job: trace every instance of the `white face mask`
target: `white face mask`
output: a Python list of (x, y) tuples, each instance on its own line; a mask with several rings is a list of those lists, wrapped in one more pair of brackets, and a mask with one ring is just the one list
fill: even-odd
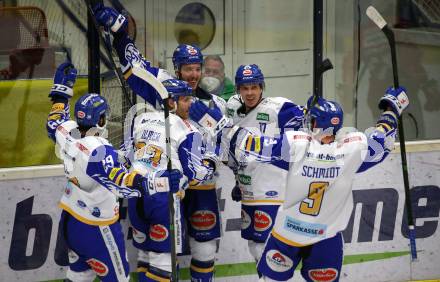
[(200, 88), (201, 88), (207, 92), (210, 93), (212, 93), (219, 88), (220, 84), (221, 83), (219, 79), (215, 77), (209, 77), (207, 76), (202, 78), (199, 84)]

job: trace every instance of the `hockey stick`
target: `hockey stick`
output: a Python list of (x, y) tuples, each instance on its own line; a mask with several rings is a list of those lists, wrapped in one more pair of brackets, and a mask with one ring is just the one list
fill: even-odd
[[(330, 60), (330, 59), (327, 58), (321, 62), (316, 71), (315, 77), (317, 77), (316, 84), (320, 84), (320, 83), (322, 80), (323, 74), (327, 71), (334, 68), (333, 67), (333, 66)], [(305, 116), (312, 107), (316, 104), (321, 93), (317, 93), (317, 85), (314, 85), (313, 98), (310, 107), (306, 108), (304, 115)]]
[(135, 104), (127, 91), (128, 87), (125, 81), (121, 70), (116, 64), (113, 58), (112, 51), (112, 46), (110, 40), (108, 28), (105, 32), (104, 36), (101, 31), (98, 23), (95, 17), (93, 10), (91, 6), (90, 0), (85, 0), (88, 11), (92, 17), (92, 20), (95, 28), (99, 35), (100, 42), (103, 46), (111, 66), (116, 75), (118, 81), (121, 87), (123, 94), (129, 102), (131, 107)]
[[(166, 100), (169, 96), (167, 90), (163, 85), (156, 77), (146, 70), (140, 65), (133, 65), (132, 70), (132, 74), (140, 78), (150, 84), (159, 94), (164, 101), (165, 134), (166, 142), (166, 154), (168, 157), (167, 170), (172, 170), (171, 155), (170, 125), (169, 120), (169, 108)], [(174, 204), (174, 195), (169, 192), (168, 199), (168, 203), (170, 222), (171, 265), (172, 269), (172, 273), (171, 281), (177, 281), (177, 260), (176, 249), (175, 226), (174, 219), (175, 215)], [(100, 37), (101, 41), (103, 41), (106, 52), (114, 69), (123, 89), (125, 96), (129, 98), (128, 94), (125, 88), (126, 84), (121, 71), (116, 65), (112, 57), (112, 51), (108, 31), (104, 38)], [(90, 0), (86, 0), (87, 7), (89, 12), (92, 16), (95, 27), (101, 35), (99, 27), (90, 4)], [(133, 105), (132, 101), (129, 99), (131, 104)]]
[[(147, 71), (140, 65), (133, 65), (132, 74), (140, 78), (150, 84), (159, 94), (164, 101), (165, 134), (166, 142), (166, 155), (168, 156), (167, 169), (169, 172), (172, 168), (171, 157), (171, 145), (170, 132), (169, 111), (169, 107), (167, 98), (169, 98), (169, 94), (164, 86), (154, 75)], [(172, 274), (171, 281), (178, 281), (177, 274), (177, 262), (176, 243), (175, 224), (174, 220), (175, 216), (174, 201), (174, 197), (172, 193), (169, 193), (168, 198), (168, 204), (170, 223), (171, 263), (171, 276)]]
[[(172, 170), (171, 155), (171, 144), (170, 133), (169, 110), (168, 101), (169, 95), (166, 89), (162, 83), (151, 73), (147, 71), (140, 65), (133, 65), (132, 70), (132, 74), (136, 76), (150, 84), (159, 94), (164, 101), (165, 132), (166, 144), (166, 154), (168, 157), (167, 170)], [(171, 252), (171, 261), (172, 273), (171, 281), (178, 281), (177, 274), (177, 264), (175, 224), (174, 220), (175, 216), (174, 203), (174, 197), (172, 193), (169, 193), (168, 198), (168, 203), (170, 223), (170, 230)]]
[[(415, 228), (412, 212), (409, 183), (405, 144), (404, 131), (402, 118), (401, 115), (398, 119), (398, 128), (399, 136), (400, 148), (402, 163), (402, 169), (404, 185), (405, 197), (405, 203), (407, 210), (407, 216), (409, 232), (409, 236), (411, 253), (412, 261), (415, 261), (417, 259)], [(394, 34), (378, 11), (373, 7), (373, 6), (369, 6), (366, 11), (367, 16), (380, 28), (385, 35), (389, 44), (391, 52), (391, 57), (393, 73), (394, 84), (394, 88), (396, 89), (399, 87), (399, 83), (397, 65), (395, 43)]]

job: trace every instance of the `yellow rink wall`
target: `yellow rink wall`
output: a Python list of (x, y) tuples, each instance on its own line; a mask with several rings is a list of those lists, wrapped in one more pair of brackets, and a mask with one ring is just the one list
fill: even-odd
[[(0, 168), (11, 167), (55, 164), (60, 163), (54, 153), (53, 142), (47, 137), (46, 124), (46, 119), (51, 107), (51, 103), (48, 97), (48, 95), (53, 84), (53, 79), (40, 79), (36, 80), (22, 80), (0, 81), (0, 145), (2, 149), (0, 152)], [(73, 101), (81, 95), (87, 92), (88, 80), (80, 77), (75, 84)], [(71, 114), (73, 111), (73, 107), (71, 107)]]

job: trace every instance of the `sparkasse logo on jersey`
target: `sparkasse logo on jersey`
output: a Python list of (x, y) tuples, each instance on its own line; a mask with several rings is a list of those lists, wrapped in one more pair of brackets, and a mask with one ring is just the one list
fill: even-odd
[(301, 221), (292, 218), (288, 216), (287, 216), (284, 222), (284, 229), (290, 232), (299, 234), (304, 236), (311, 237), (320, 237), (325, 236), (327, 226), (320, 224), (314, 224)]

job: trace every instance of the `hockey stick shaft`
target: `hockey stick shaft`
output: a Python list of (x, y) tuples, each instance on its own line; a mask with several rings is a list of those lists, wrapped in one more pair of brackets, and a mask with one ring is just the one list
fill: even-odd
[[(333, 67), (333, 66), (330, 60), (330, 59), (327, 58), (321, 62), (316, 70), (315, 78), (316, 77), (317, 78), (315, 84), (319, 84), (322, 80), (323, 74), (327, 71), (334, 68)], [(313, 99), (310, 105), (306, 110), (304, 114), (304, 117), (312, 107), (317, 103), (318, 99), (322, 94), (317, 92), (319, 86), (315, 85), (313, 95)]]
[(127, 90), (128, 88), (123, 76), (121, 69), (117, 66), (113, 58), (112, 52), (112, 48), (109, 36), (109, 32), (107, 29), (106, 34), (103, 35), (101, 31), (98, 23), (95, 17), (93, 10), (91, 6), (90, 0), (86, 0), (86, 4), (88, 11), (92, 17), (93, 24), (99, 35), (100, 41), (103, 46), (111, 66), (117, 78), (122, 90), (123, 94), (129, 102), (132, 107), (134, 104)]
[[(416, 260), (417, 258), (415, 227), (412, 211), (411, 199), (407, 164), (405, 140), (404, 134), (403, 121), (401, 116), (398, 117), (398, 129), (400, 148), (402, 163), (402, 171), (404, 184), (405, 198), (405, 203), (407, 211), (407, 217), (409, 233), (410, 247), (412, 260)], [(377, 10), (372, 6), (367, 7), (367, 15), (382, 31), (385, 35), (390, 46), (394, 85), (395, 90), (400, 86), (399, 83), (398, 71), (396, 55), (395, 40), (393, 31), (388, 26), (386, 22)]]
[[(170, 123), (169, 118), (169, 107), (167, 97), (168, 99), (169, 95), (166, 89), (160, 81), (152, 74), (146, 70), (140, 65), (132, 65), (132, 75), (136, 76), (145, 81), (153, 87), (160, 95), (164, 102), (165, 133), (166, 143), (166, 155), (168, 156), (167, 169), (169, 172), (172, 168), (171, 155)], [(168, 204), (170, 225), (169, 230), (170, 228), (171, 260), (171, 276), (172, 274), (171, 281), (178, 281), (177, 274), (177, 262), (176, 243), (176, 239), (174, 199), (174, 195), (171, 193), (169, 193), (168, 198)]]

